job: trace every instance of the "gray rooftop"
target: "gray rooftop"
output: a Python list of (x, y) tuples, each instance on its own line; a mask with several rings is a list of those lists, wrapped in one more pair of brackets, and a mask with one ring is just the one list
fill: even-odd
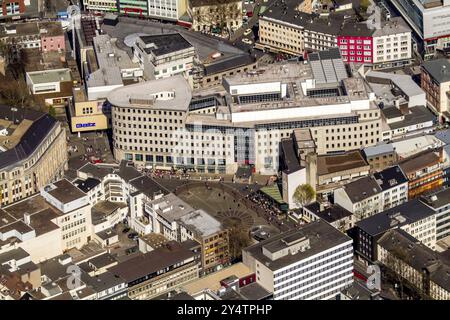
[[(295, 229), (273, 236), (270, 238), (252, 246), (243, 249), (261, 263), (265, 264), (269, 269), (274, 271), (290, 265), (308, 258), (319, 253), (344, 243), (351, 243), (351, 238), (336, 229), (326, 222), (321, 220), (317, 220)], [(263, 253), (263, 247), (271, 247), (282, 248), (286, 246), (283, 240), (290, 237), (294, 237), (298, 238), (305, 237), (309, 239), (310, 248), (303, 252), (299, 251), (295, 254), (289, 254), (273, 261)]]
[(223, 230), (222, 225), (219, 221), (203, 210), (199, 209), (199, 210), (194, 211), (183, 216), (179, 220), (186, 228), (192, 231), (202, 237), (207, 237), (215, 234)]
[[(162, 109), (172, 111), (187, 111), (192, 97), (189, 85), (182, 75), (177, 75), (172, 77), (149, 81), (144, 82), (115, 89), (109, 93), (107, 99), (113, 105), (119, 107), (130, 107), (156, 109)], [(166, 99), (166, 96), (160, 97), (163, 92), (165, 96), (168, 92), (174, 95)]]
[(378, 145), (364, 148), (363, 151), (365, 154), (367, 158), (369, 158), (375, 156), (386, 154), (394, 152), (394, 149), (392, 144), (380, 144)]
[(424, 62), (422, 66), (422, 67), (426, 72), (430, 74), (433, 79), (440, 84), (440, 83), (449, 82), (450, 80), (450, 62), (446, 59), (436, 59), (438, 60), (433, 60)]
[(434, 214), (434, 210), (429, 207), (416, 198), (405, 203), (362, 220), (356, 223), (357, 226), (369, 234), (375, 236), (383, 233), (390, 229), (407, 225), (426, 218)]

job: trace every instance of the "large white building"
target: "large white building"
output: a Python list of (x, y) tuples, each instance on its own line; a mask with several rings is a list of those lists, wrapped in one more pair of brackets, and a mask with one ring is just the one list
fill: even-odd
[(342, 290), (350, 286), (353, 282), (353, 252), (352, 239), (322, 220), (317, 220), (294, 230), (279, 234), (243, 250), (243, 261), (256, 275), (256, 282), (273, 294), (274, 300), (321, 300), (332, 299)]
[(375, 214), (399, 205), (408, 200), (408, 180), (401, 170), (399, 166), (394, 166), (375, 173), (371, 176), (367, 176), (349, 183), (334, 191), (334, 202), (342, 207), (355, 214), (356, 221), (366, 218)]
[(256, 171), (270, 174), (278, 171), (279, 145), (282, 138), (290, 137), (294, 129), (310, 127), (319, 154), (351, 150), (378, 144), (381, 136), (381, 112), (374, 102), (374, 96), (357, 73), (349, 78), (337, 48), (329, 51), (309, 55), (309, 63), (272, 64), (260, 69), (225, 77), (223, 87), (194, 93), (183, 77), (179, 75), (115, 89), (107, 96), (112, 108), (113, 141), (115, 158), (119, 160), (132, 160), (137, 165), (164, 169), (177, 168), (195, 169), (200, 172), (225, 173), (234, 173), (240, 164), (254, 165)]
[(180, 33), (174, 33), (170, 34), (142, 36), (137, 38), (133, 46), (134, 56), (134, 61), (138, 62), (140, 66), (144, 71), (145, 77), (149, 80), (165, 78), (180, 74), (193, 86), (192, 70), (196, 54), (195, 49)]
[(450, 12), (450, 1), (446, 0), (389, 0), (399, 11), (404, 18), (415, 32), (423, 41), (423, 52), (425, 59), (430, 59), (435, 55), (436, 49), (450, 48), (450, 24), (449, 20)]
[(372, 35), (373, 65), (375, 69), (379, 69), (397, 67), (404, 65), (410, 64), (412, 57), (412, 43), (411, 30), (406, 23), (401, 17), (396, 17), (387, 22), (383, 23), (379, 29), (376, 29)]

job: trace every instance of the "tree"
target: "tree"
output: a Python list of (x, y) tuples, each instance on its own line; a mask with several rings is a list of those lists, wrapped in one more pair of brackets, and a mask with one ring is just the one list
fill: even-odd
[(248, 230), (240, 226), (239, 223), (235, 223), (228, 228), (229, 234), (229, 243), (230, 257), (232, 261), (238, 259), (242, 258), (242, 249), (249, 246), (251, 243), (251, 239)]
[(48, 112), (48, 114), (54, 118), (56, 117), (56, 109), (52, 106), (50, 106)]
[(0, 95), (4, 104), (15, 107), (29, 107), (35, 105), (33, 98), (29, 91), (29, 89), (23, 77), (16, 80), (12, 79), (8, 79), (5, 81), (0, 81)]
[(310, 203), (315, 198), (316, 194), (312, 186), (308, 184), (303, 184), (299, 186), (298, 186), (293, 196), (295, 202), (302, 207), (305, 205)]

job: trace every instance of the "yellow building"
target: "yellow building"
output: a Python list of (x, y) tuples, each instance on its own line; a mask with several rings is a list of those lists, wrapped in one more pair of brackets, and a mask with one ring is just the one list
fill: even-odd
[(83, 88), (74, 88), (72, 103), (69, 104), (70, 122), (72, 132), (77, 132), (94, 131), (105, 130), (111, 128), (111, 109), (104, 99), (92, 100), (88, 100)]

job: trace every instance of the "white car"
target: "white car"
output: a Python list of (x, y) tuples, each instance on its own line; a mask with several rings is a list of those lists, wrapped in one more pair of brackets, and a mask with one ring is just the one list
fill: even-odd
[(252, 31), (250, 28), (249, 28), (244, 31), (244, 35), (248, 35), (253, 32)]
[(243, 37), (242, 42), (250, 45), (253, 43), (252, 40), (245, 38), (244, 39)]

